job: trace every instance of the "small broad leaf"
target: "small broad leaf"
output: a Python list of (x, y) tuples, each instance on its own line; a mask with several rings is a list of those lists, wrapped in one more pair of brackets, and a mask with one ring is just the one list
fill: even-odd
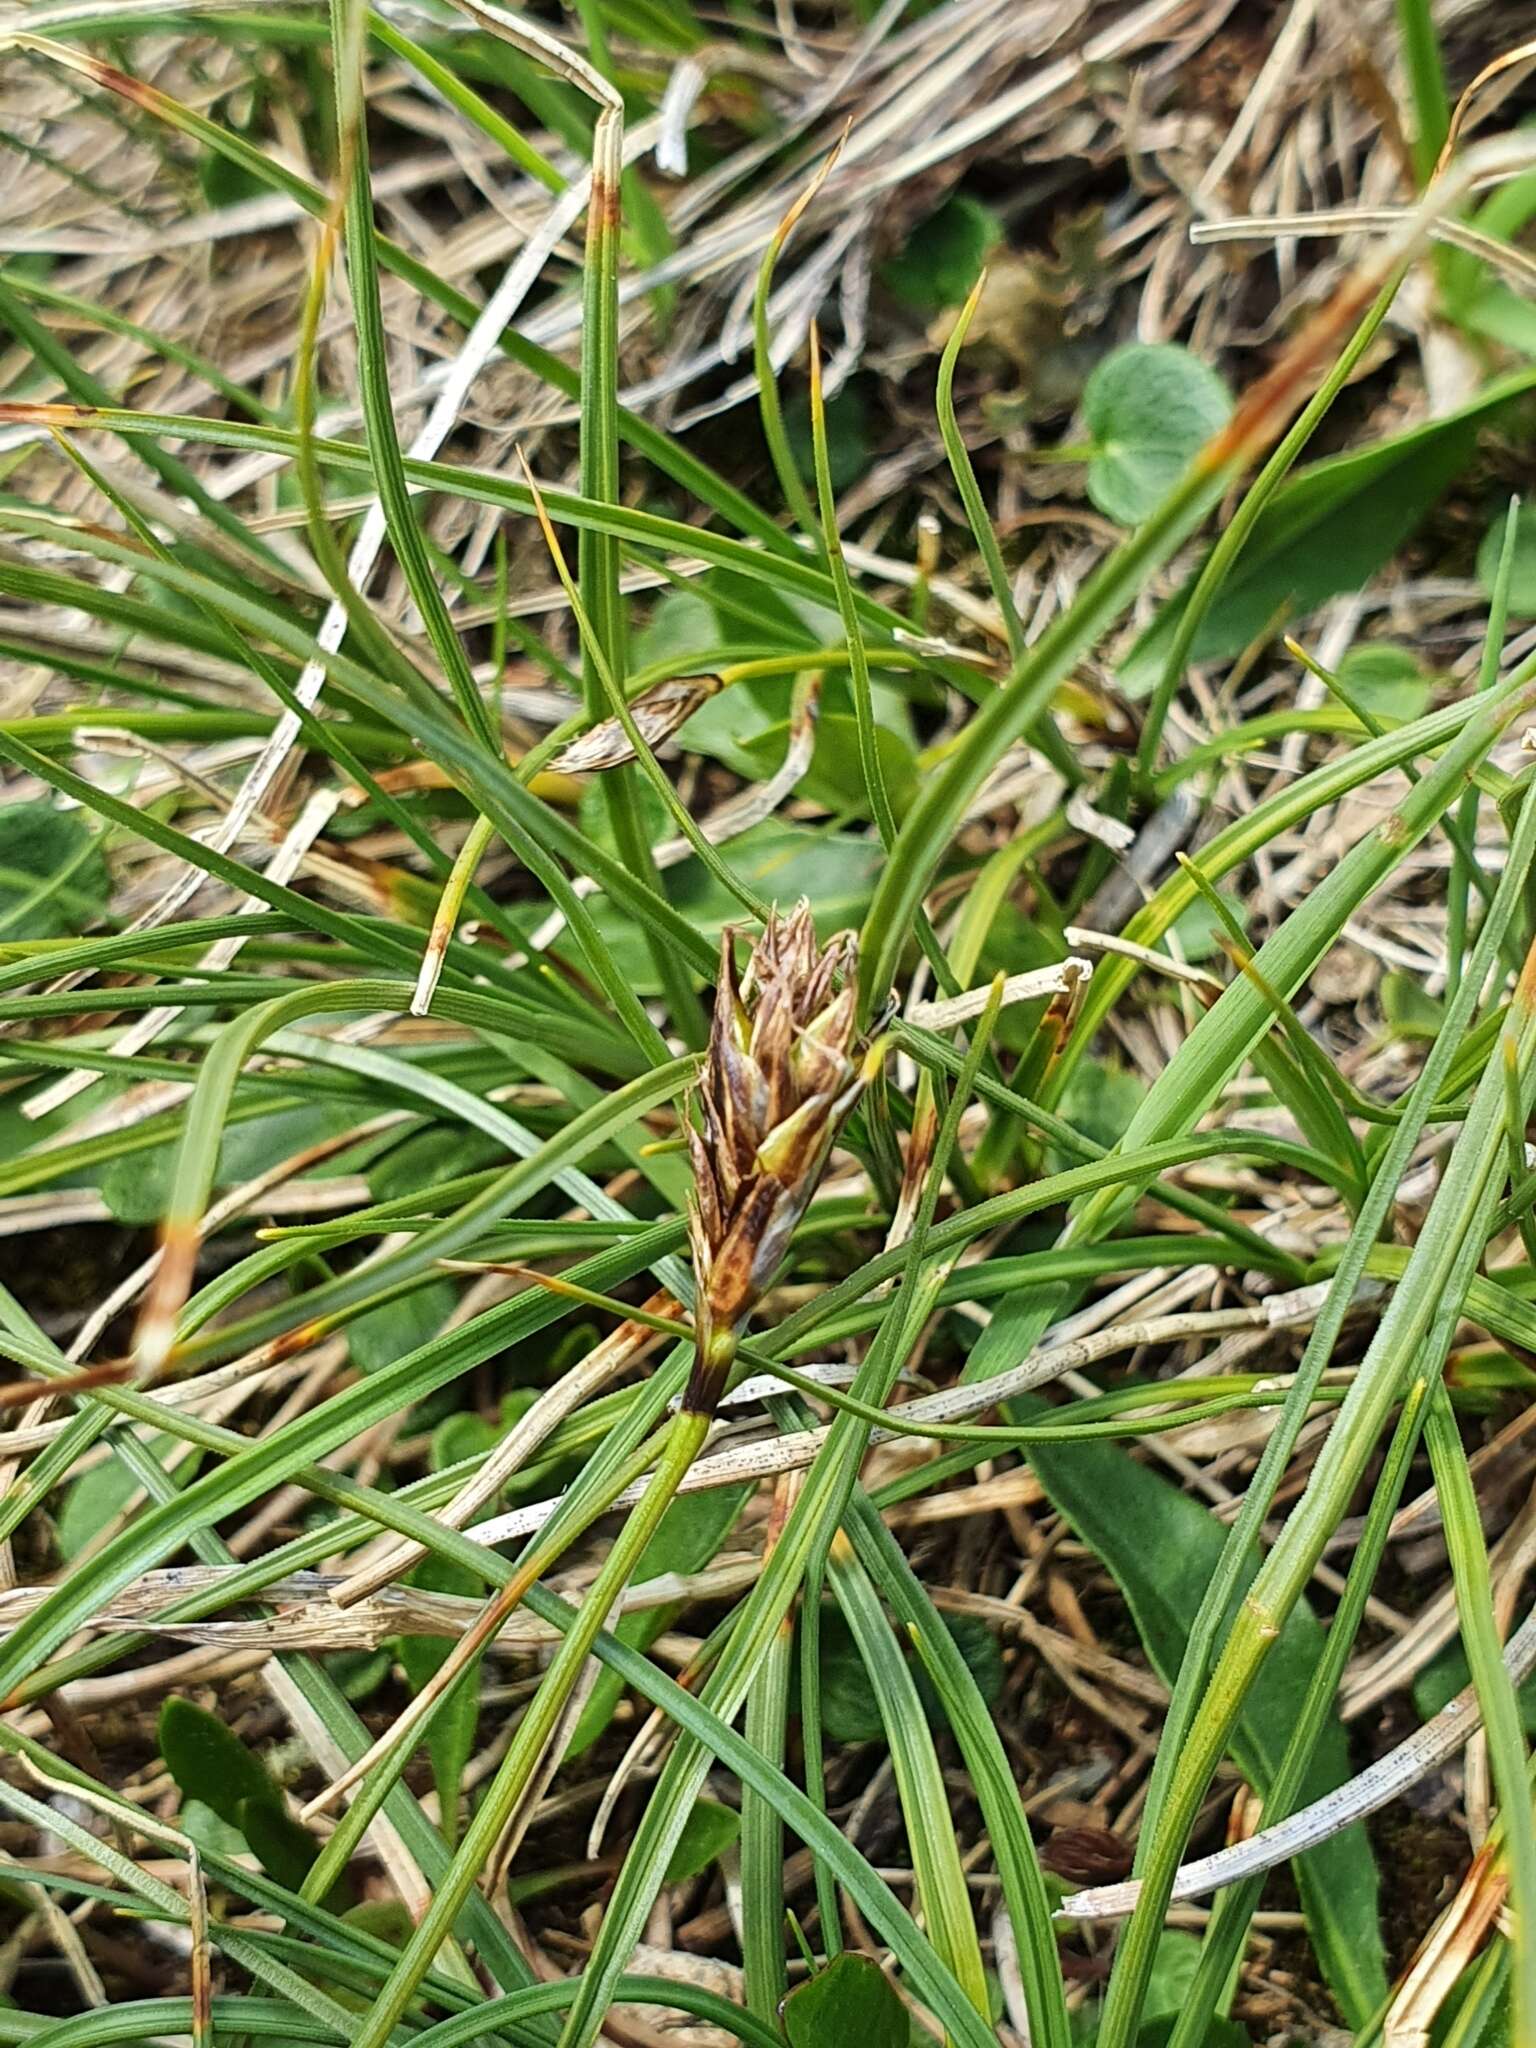
[[(237, 1831), (267, 1874), (290, 1891), (298, 1890), (319, 1852), (319, 1842), (287, 1811), (280, 1788), (258, 1758), (218, 1719), (187, 1700), (173, 1695), (164, 1702), (159, 1719), (158, 1740), (161, 1754), (185, 1801)], [(329, 1893), (327, 1904), (344, 1903), (348, 1893), (343, 1879)]]
[(179, 1829), (204, 1852), (229, 1857), (241, 1855), (248, 1846), (239, 1830), (221, 1818), (204, 1802), (195, 1798), (184, 1798), (179, 1817)]
[[(243, 1114), (229, 1122), (221, 1135), (215, 1184), (223, 1188), (250, 1180), (330, 1135), (346, 1131), (358, 1121), (357, 1109), (345, 1100), (310, 1102), (299, 1108), (271, 1113)], [(174, 1142), (109, 1161), (99, 1182), (103, 1199), (117, 1221), (130, 1224), (159, 1222), (168, 1204), (179, 1151)], [(356, 1161), (339, 1152), (311, 1169), (316, 1179), (355, 1170)]]
[[(811, 765), (797, 786), (796, 794), (822, 805), (836, 816), (870, 816), (870, 803), (859, 762), (857, 721), (847, 714), (823, 715), (818, 722)], [(874, 732), (875, 746), (890, 804), (898, 821), (903, 818), (917, 792), (919, 779), (914, 746), (906, 735), (877, 722)], [(787, 722), (770, 727), (741, 747), (754, 779), (768, 779), (783, 762), (791, 734)]]
[(692, 590), (670, 592), (660, 599), (646, 624), (635, 637), (632, 652), (634, 666), (639, 670), (676, 657), (686, 658), (718, 647), (723, 636), (713, 607), (705, 597)]
[[(1171, 929), (1181, 959), (1190, 964), (1197, 964), (1213, 957), (1220, 950), (1219, 941), (1224, 932), (1212, 907), (1202, 898), (1198, 898), (1177, 916)], [(1224, 891), (1217, 893), (1241, 926), (1247, 926), (1247, 908), (1239, 898)]]
[(782, 2029), (791, 2048), (909, 2048), (912, 2026), (904, 2002), (876, 1964), (867, 1956), (846, 1952), (790, 1994), (781, 2005)]
[(965, 302), (991, 250), (1003, 239), (1002, 222), (991, 209), (965, 193), (955, 193), (934, 213), (913, 230), (901, 252), (880, 268), (880, 280), (896, 299), (926, 317)]
[(436, 1183), (504, 1160), (504, 1151), (499, 1142), (461, 1125), (448, 1128), (433, 1126), (413, 1132), (367, 1165), (365, 1173), (371, 1201), (383, 1202), (407, 1195), (423, 1198)]
[[(1072, 1072), (1057, 1108), (1060, 1115), (1083, 1135), (1110, 1149), (1117, 1144), (1146, 1094), (1145, 1083), (1129, 1069), (1088, 1056)], [(1079, 1162), (1052, 1147), (1047, 1155), (1051, 1171), (1061, 1171)]]
[(1433, 682), (1411, 649), (1385, 642), (1371, 642), (1350, 649), (1338, 668), (1338, 679), (1348, 692), (1348, 699), (1380, 718), (1407, 722), (1419, 717), (1427, 707)]
[[(861, 922), (883, 855), (864, 835), (827, 833), (773, 820), (750, 829), (724, 849), (736, 876), (760, 894), (785, 904), (805, 895), (811, 903), (821, 937)], [(741, 904), (693, 859), (668, 872), (667, 885), (672, 902), (707, 943), (716, 943), (723, 924), (740, 921)], [(593, 917), (631, 986), (644, 997), (657, 992), (656, 968), (642, 934), (610, 901), (594, 899)]]
[(438, 1334), (454, 1307), (458, 1295), (452, 1282), (440, 1279), (356, 1318), (348, 1327), (347, 1337), (350, 1362), (364, 1374), (382, 1370)]
[(740, 1814), (734, 1810), (709, 1799), (698, 1799), (690, 1813), (667, 1866), (664, 1882), (669, 1885), (679, 1884), (697, 1875), (735, 1844), (740, 1834)]
[[(521, 1387), (509, 1390), (502, 1398), (499, 1421), (492, 1422), (476, 1412), (461, 1409), (447, 1416), (433, 1430), (429, 1455), (432, 1469), (439, 1472), (470, 1458), (484, 1458), (538, 1400), (536, 1389)], [(512, 1497), (524, 1490), (515, 1476), (503, 1490), (503, 1496)]]
[[(1412, 1690), (1415, 1709), (1424, 1722), (1434, 1718), (1453, 1698), (1471, 1683), (1465, 1651), (1457, 1638), (1445, 1647), (1416, 1677)], [(1536, 1675), (1523, 1681), (1516, 1693), (1526, 1734), (1536, 1734)]]
[(1129, 344), (1105, 357), (1090, 376), (1083, 397), (1083, 411), (1095, 449), (1089, 464), (1087, 486), (1091, 501), (1108, 517), (1132, 526), (1147, 518), (1183, 473), (1204, 442), (1224, 424), (1231, 411), (1231, 398), (1216, 371), (1175, 344)]
[[(824, 1736), (832, 1742), (884, 1741), (886, 1731), (864, 1662), (841, 1611), (830, 1603), (823, 1607), (821, 1626), (821, 1717)], [(1000, 1652), (993, 1632), (973, 1616), (947, 1616), (944, 1622), (977, 1684), (985, 1705), (992, 1706), (1001, 1695), (1004, 1677)], [(914, 1679), (926, 1717), (932, 1725), (943, 1721), (943, 1709), (922, 1661), (908, 1653)]]
[(239, 1826), (250, 1849), (268, 1875), (290, 1890), (298, 1890), (319, 1853), (319, 1843), (283, 1806), (259, 1797), (243, 1799), (239, 1805)]
[(409, 1910), (400, 1900), (366, 1900), (346, 1910), (341, 1917), (349, 1925), (395, 1948), (404, 1948), (413, 1934), (415, 1925)]
[[(1006, 1679), (1000, 1646), (993, 1630), (977, 1617), (957, 1614), (945, 1618), (945, 1624), (975, 1684), (984, 1705), (991, 1708), (1001, 1697)], [(936, 1687), (920, 1657), (911, 1659), (914, 1683), (929, 1723), (940, 1724), (944, 1718), (944, 1711)]]
[(249, 1802), (283, 1810), (281, 1789), (255, 1754), (217, 1718), (185, 1698), (172, 1695), (162, 1705), (158, 1727), (158, 1744), (167, 1768), (185, 1798), (196, 1799), (231, 1826), (245, 1833), (240, 1810)]
[(1429, 1043), (1437, 1038), (1444, 1022), (1444, 1005), (1425, 991), (1413, 976), (1401, 970), (1393, 969), (1384, 974), (1380, 987), (1380, 999), (1384, 1015), (1393, 1035), (1398, 1038)]
[[(991, 919), (972, 984), (982, 985), (998, 972), (1011, 976), (1055, 966), (1063, 957), (1064, 947), (1057, 936), (1034, 917), (1026, 917), (1014, 903), (1007, 901), (1000, 903)], [(1008, 1004), (1000, 1014), (994, 1033), (998, 1046), (1022, 1055), (1032, 1048), (1049, 999), (1043, 997), (1034, 1001)]]
[(1198, 1968), (1201, 1944), (1194, 1935), (1176, 1930), (1165, 1930), (1159, 1939), (1148, 1982), (1144, 2011), (1149, 2019), (1178, 2011), (1188, 1996)]
[[(679, 743), (686, 752), (708, 754), (748, 781), (762, 780), (782, 766), (790, 737), (789, 693), (782, 679), (745, 679), (703, 703), (680, 732)], [(836, 791), (863, 793), (857, 770), (853, 700), (845, 678), (832, 674), (823, 685), (811, 770), (805, 780), (806, 792), (839, 809)], [(871, 678), (871, 703), (878, 734), (899, 738), (908, 756), (916, 752), (909, 701), (904, 691), (877, 674)], [(910, 761), (905, 765), (881, 748), (887, 780), (912, 773)], [(840, 622), (830, 623), (827, 644), (841, 644), (843, 637)], [(852, 758), (842, 763), (832, 756), (838, 746), (848, 750)], [(788, 643), (798, 649), (803, 643), (798, 639)]]
[(324, 1659), (325, 1669), (345, 1699), (355, 1704), (369, 1698), (389, 1676), (393, 1661), (386, 1649), (372, 1651), (334, 1652)]
[(461, 1411), (443, 1418), (432, 1434), (430, 1460), (433, 1471), (441, 1471), (470, 1458), (482, 1458), (493, 1448), (502, 1432), (477, 1412)]
[(12, 803), (0, 808), (0, 942), (76, 935), (102, 917), (110, 899), (111, 881), (98, 839), (79, 812), (60, 810), (48, 801)]
[(63, 1496), (55, 1524), (56, 1549), (65, 1563), (79, 1555), (129, 1503), (140, 1490), (140, 1483), (130, 1466), (117, 1457), (109, 1457), (103, 1462), (91, 1467), (69, 1482)]
[[(1312, 465), (1289, 479), (1266, 506), (1198, 629), (1189, 658), (1196, 663), (1224, 660), (1339, 594), (1363, 587), (1402, 544), (1475, 453), (1478, 431), (1536, 382), (1534, 369), (1493, 382), (1466, 406), (1437, 420)], [(1192, 579), (1137, 638), (1117, 670), (1117, 682), (1127, 697), (1142, 697), (1153, 691), (1163, 671), (1183, 607), (1193, 587)]]
[[(204, 199), (209, 209), (218, 209), (261, 198), (268, 189), (266, 183), (247, 165), (216, 149), (205, 149), (196, 154), (196, 177)], [(245, 95), (224, 97), (209, 110), (218, 121), (229, 128), (244, 142), (252, 142), (259, 136), (258, 115)], [(241, 118), (233, 118), (238, 104)]]
[(680, 736), (680, 745), (688, 752), (709, 755), (748, 779), (758, 779), (765, 771), (759, 756), (748, 752), (769, 734), (780, 734), (770, 761), (775, 767), (783, 758), (787, 693), (750, 680), (739, 683), (702, 704), (689, 719)]

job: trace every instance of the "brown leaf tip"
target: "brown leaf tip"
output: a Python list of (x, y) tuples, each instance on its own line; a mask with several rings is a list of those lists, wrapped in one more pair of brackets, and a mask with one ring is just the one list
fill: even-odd
[(99, 408), (66, 403), (49, 403), (33, 401), (0, 401), (0, 422), (53, 426), (72, 426), (88, 419), (98, 412)]

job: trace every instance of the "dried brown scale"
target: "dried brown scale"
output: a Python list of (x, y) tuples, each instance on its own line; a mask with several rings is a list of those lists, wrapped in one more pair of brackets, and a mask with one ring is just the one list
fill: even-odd
[(820, 949), (808, 904), (803, 901), (787, 918), (773, 912), (739, 982), (731, 930), (722, 934), (720, 971), (706, 1062), (697, 1094), (703, 1127), (687, 1131), (695, 1183), (690, 1228), (698, 1286), (696, 1363), (683, 1406), (693, 1412), (711, 1413), (726, 1383), (739, 1331), (778, 1269), (793, 1233), (818, 1184), (837, 1134), (866, 1084), (854, 1054), (856, 945), (852, 933), (841, 933)]
[(1080, 1826), (1058, 1828), (1040, 1851), (1040, 1860), (1043, 1867), (1057, 1876), (1079, 1885), (1117, 1880), (1130, 1874), (1133, 1860), (1130, 1844), (1121, 1836), (1101, 1827)]
[[(648, 746), (655, 747), (674, 734), (700, 706), (723, 687), (722, 679), (713, 673), (665, 679), (634, 700), (628, 708), (634, 726)], [(551, 772), (570, 774), (596, 773), (635, 760), (633, 744), (621, 721), (616, 716), (597, 723), (563, 749), (549, 765)]]

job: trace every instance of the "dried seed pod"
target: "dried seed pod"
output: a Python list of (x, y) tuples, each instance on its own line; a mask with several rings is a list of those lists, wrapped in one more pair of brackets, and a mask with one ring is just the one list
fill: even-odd
[[(663, 680), (634, 700), (629, 707), (632, 722), (648, 746), (654, 748), (677, 731), (696, 710), (723, 686), (721, 678), (711, 673)], [(552, 772), (578, 774), (598, 772), (630, 763), (637, 757), (622, 723), (615, 717), (601, 721), (576, 738), (548, 765)]]
[(1121, 1836), (1106, 1829), (1089, 1826), (1057, 1828), (1040, 1851), (1040, 1862), (1046, 1870), (1078, 1886), (1117, 1881), (1130, 1873), (1134, 1859), (1131, 1845)]
[(787, 918), (774, 911), (738, 983), (731, 932), (722, 935), (721, 964), (708, 1051), (699, 1089), (702, 1129), (688, 1128), (695, 1196), (689, 1219), (697, 1282), (697, 1356), (684, 1407), (710, 1413), (723, 1390), (741, 1326), (772, 1280), (795, 1228), (818, 1185), (835, 1138), (866, 1084), (854, 1051), (856, 942), (845, 932), (819, 948), (808, 903), (802, 901)]

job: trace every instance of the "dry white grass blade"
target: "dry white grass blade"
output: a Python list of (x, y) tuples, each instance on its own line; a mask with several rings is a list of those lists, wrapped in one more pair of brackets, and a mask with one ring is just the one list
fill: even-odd
[[(1391, 1802), (1458, 1753), (1482, 1724), (1474, 1690), (1469, 1686), (1412, 1736), (1346, 1784), (1242, 1842), (1180, 1867), (1173, 1893), (1175, 1902), (1195, 1898), (1275, 1867), (1328, 1839)], [(1072, 1919), (1124, 1918), (1133, 1910), (1140, 1888), (1136, 1882), (1075, 1892), (1062, 1901), (1057, 1917)], [(1531, 1615), (1505, 1646), (1503, 1662), (1517, 1685), (1536, 1667), (1536, 1617)]]
[(1207, 971), (1177, 960), (1166, 954), (1116, 935), (1097, 931), (1080, 924), (1065, 927), (1064, 936), (1068, 944), (1125, 957), (1173, 979), (1220, 990), (1222, 985), (1218, 978)]
[[(225, 1650), (319, 1653), (375, 1650), (403, 1634), (423, 1634), (450, 1640), (465, 1634), (482, 1612), (481, 1600), (391, 1584), (357, 1605), (341, 1608), (334, 1597), (344, 1582), (334, 1574), (299, 1572), (264, 1589), (264, 1597), (280, 1610), (262, 1619), (167, 1619), (168, 1609), (197, 1596), (217, 1594), (241, 1568), (236, 1566), (169, 1567), (149, 1574), (91, 1617), (91, 1631), (135, 1630)], [(638, 1613), (684, 1601), (727, 1597), (749, 1586), (761, 1568), (757, 1560), (720, 1563), (696, 1574), (670, 1573), (634, 1583), (624, 1595), (621, 1611)], [(559, 1639), (557, 1630), (521, 1611), (506, 1618), (490, 1644), (499, 1654), (521, 1658), (537, 1654)], [(0, 1593), (0, 1637), (16, 1628), (46, 1597), (46, 1587), (24, 1587)]]
[(1064, 808), (1067, 821), (1073, 828), (1118, 854), (1127, 851), (1136, 841), (1135, 829), (1122, 821), (1095, 810), (1083, 791), (1079, 790), (1071, 793)]
[[(1071, 955), (1063, 963), (1006, 977), (1000, 998), (1003, 1006), (1058, 995), (1074, 996), (1092, 976), (1092, 964), (1088, 961)], [(944, 1030), (980, 1015), (992, 998), (991, 986), (974, 988), (950, 998), (915, 1004), (908, 1011), (908, 1022), (931, 1030)]]
[[(966, 1384), (915, 1399), (899, 1408), (903, 1430), (870, 1429), (870, 1446), (902, 1439), (918, 1440), (924, 1422), (947, 1424), (966, 1421), (1019, 1393), (1030, 1391), (1125, 1349), (1241, 1330), (1305, 1327), (1317, 1315), (1321, 1291), (1308, 1287), (1288, 1296), (1273, 1296), (1257, 1307), (1200, 1312), (1122, 1323), (1107, 1331), (1078, 1340), (1041, 1345), (1027, 1359), (980, 1384)], [(699, 1491), (801, 1469), (812, 1462), (827, 1438), (826, 1428), (782, 1434), (698, 1459), (681, 1484), (680, 1492)], [(510, 1511), (472, 1526), (465, 1532), (476, 1541), (492, 1544), (535, 1533), (554, 1514), (559, 1502), (547, 1500)], [(635, 1503), (644, 1491), (643, 1481), (627, 1489), (611, 1504), (616, 1510)], [(1278, 1394), (1289, 1381), (1282, 1375), (1274, 1383)]]
[[(1355, 233), (1382, 234), (1398, 228), (1412, 217), (1412, 209), (1397, 207), (1359, 207), (1267, 216), (1235, 216), (1226, 220), (1193, 223), (1189, 233), (1196, 246), (1209, 246), (1238, 240), (1319, 237), (1334, 238)], [(1428, 229), (1430, 240), (1470, 252), (1529, 292), (1536, 286), (1536, 261), (1506, 241), (1454, 220), (1438, 219)], [(1510, 171), (1491, 175), (1487, 183), (1501, 183), (1518, 172)]]
[(687, 130), (689, 118), (708, 81), (708, 68), (698, 55), (692, 53), (673, 67), (658, 113), (658, 134), (654, 148), (654, 159), (658, 168), (670, 176), (683, 177), (687, 172)]

